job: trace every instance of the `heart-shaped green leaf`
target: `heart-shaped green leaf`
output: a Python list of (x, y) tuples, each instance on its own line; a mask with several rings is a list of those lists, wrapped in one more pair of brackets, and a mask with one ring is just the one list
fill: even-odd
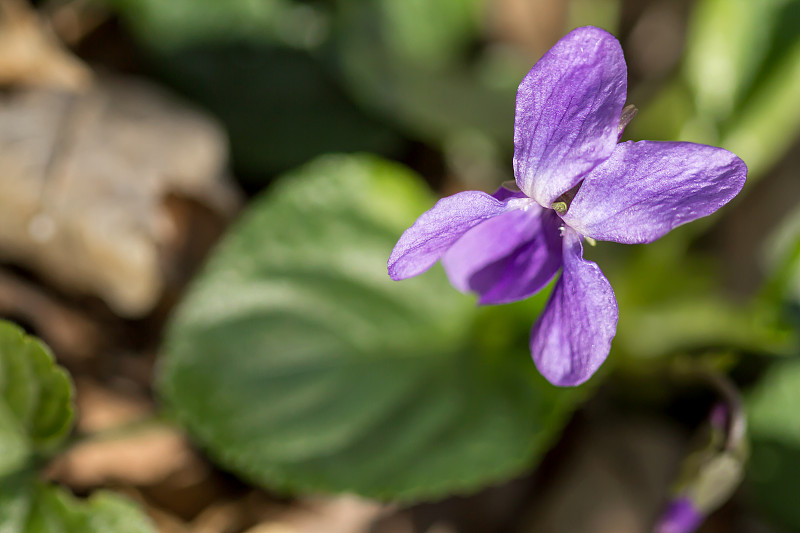
[(379, 498), (418, 499), (471, 489), (512, 475), (529, 465), (558, 432), (576, 393), (551, 387), (538, 376), (528, 354), (524, 331), (516, 351), (487, 349), (498, 344), (485, 341), (477, 348), (473, 329), (477, 313), (472, 299), (451, 289), (439, 267), (415, 279), (397, 283), (387, 278), (386, 261), (396, 238), (433, 202), (421, 181), (401, 167), (369, 157), (330, 156), (309, 165), (280, 182), (270, 195), (257, 199), (220, 246), (177, 313), (167, 336), (167, 347), (160, 368), (160, 391), (177, 416), (222, 464), (254, 481), (274, 489), (300, 491), (350, 491)]
[(53, 453), (71, 429), (73, 420), (73, 387), (68, 374), (56, 364), (50, 351), (37, 339), (27, 335), (18, 327), (8, 322), (0, 321), (0, 531), (12, 533), (152, 533), (154, 529), (139, 511), (131, 503), (110, 493), (98, 493), (85, 502), (81, 502), (62, 489), (39, 483), (32, 468), (35, 457)]
[(104, 491), (98, 492), (83, 503), (61, 488), (38, 483), (28, 471), (0, 478), (0, 531), (14, 533), (154, 533), (155, 529), (149, 521), (131, 502), (120, 496)]
[(72, 385), (65, 371), (55, 364), (53, 357), (47, 348), (35, 338), (27, 336), (20, 328), (8, 322), (0, 321), (0, 476), (23, 466), (32, 454), (46, 453), (61, 442), (70, 429), (73, 417), (72, 396)]

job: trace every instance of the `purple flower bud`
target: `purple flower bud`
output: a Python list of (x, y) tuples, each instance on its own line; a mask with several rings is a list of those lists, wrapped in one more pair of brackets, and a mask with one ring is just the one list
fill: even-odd
[(709, 416), (711, 425), (714, 429), (721, 431), (726, 431), (729, 423), (729, 408), (725, 403), (721, 402), (715, 404), (711, 411)]
[(674, 500), (670, 502), (654, 529), (654, 533), (692, 533), (701, 525), (705, 517), (697, 510), (688, 498), (683, 497)]

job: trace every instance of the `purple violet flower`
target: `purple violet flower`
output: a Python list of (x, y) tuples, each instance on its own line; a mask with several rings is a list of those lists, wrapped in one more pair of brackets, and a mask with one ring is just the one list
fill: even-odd
[(567, 34), (536, 63), (519, 86), (516, 100), (514, 172), (519, 191), (502, 187), (493, 194), (468, 190), (442, 199), (404, 232), (388, 259), (388, 273), (395, 281), (417, 276), (441, 259), (452, 285), (462, 291), (475, 291), (481, 304), (502, 304), (526, 298), (541, 290), (561, 268), (563, 272), (531, 333), (530, 348), (537, 368), (553, 385), (575, 386), (589, 379), (607, 357), (618, 320), (618, 307), (612, 288), (596, 264), (583, 258), (582, 238), (631, 244), (652, 242), (679, 225), (710, 214), (731, 200), (743, 187), (747, 167), (737, 156), (723, 149), (686, 142), (617, 142), (633, 114), (623, 110), (627, 89), (627, 70), (620, 44), (610, 33), (595, 27), (581, 27)]

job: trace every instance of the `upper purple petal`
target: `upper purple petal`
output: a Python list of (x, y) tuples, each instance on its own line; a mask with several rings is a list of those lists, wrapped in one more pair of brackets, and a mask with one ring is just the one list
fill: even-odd
[(532, 328), (530, 346), (534, 361), (541, 374), (553, 384), (561, 386), (572, 386), (580, 384), (589, 379), (605, 360), (609, 352), (611, 341), (616, 332), (618, 309), (613, 291), (609, 283), (596, 264), (582, 258), (581, 236), (568, 226), (564, 231), (563, 246), (563, 274), (558, 281), (544, 310)]
[(475, 227), (458, 240), (443, 256), (442, 263), (453, 285), (461, 291), (474, 291), (480, 295), (479, 304), (507, 303), (523, 299), (537, 292), (551, 280), (561, 265), (561, 242), (558, 225), (562, 221), (550, 210), (544, 210), (536, 204), (530, 204), (525, 208), (506, 212)]
[(466, 191), (441, 199), (428, 211), (422, 214), (412, 226), (405, 231), (396, 244), (388, 261), (388, 273), (393, 280), (400, 280), (415, 276), (427, 270), (465, 233), (478, 224), (502, 213), (507, 209), (507, 201), (501, 201), (486, 193), (477, 191)]
[(747, 171), (744, 162), (732, 153), (720, 148), (685, 142), (630, 141), (618, 145), (611, 157), (587, 176), (563, 218), (566, 223), (582, 234), (597, 239), (630, 244), (653, 242), (675, 227), (712, 213), (732, 199), (743, 187)]
[(519, 85), (516, 102), (514, 171), (519, 188), (544, 207), (549, 207), (562, 194), (574, 187), (585, 173), (610, 156), (618, 139), (618, 128), (627, 90), (627, 72), (622, 50), (617, 39), (604, 30), (593, 27), (582, 27), (572, 31), (555, 44), (534, 66)]

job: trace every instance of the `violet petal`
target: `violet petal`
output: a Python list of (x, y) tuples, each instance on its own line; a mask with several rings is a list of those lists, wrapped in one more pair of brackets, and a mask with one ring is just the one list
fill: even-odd
[(558, 226), (562, 221), (549, 210), (545, 210), (534, 204), (527, 208), (507, 212), (483, 223), (470, 230), (451, 247), (441, 259), (453, 286), (464, 292), (473, 291), (480, 295), (479, 304), (497, 304), (518, 301), (534, 294), (547, 284), (556, 273), (561, 263), (561, 241)]
[(577, 232), (568, 227), (564, 229), (563, 246), (563, 271), (544, 310), (532, 328), (530, 346), (534, 361), (541, 374), (554, 385), (565, 386), (579, 385), (589, 379), (605, 360), (609, 353), (611, 341), (617, 331), (618, 307), (611, 285), (594, 262), (583, 259), (581, 237)]
[(582, 234), (595, 239), (631, 244), (653, 242), (675, 227), (712, 213), (732, 199), (743, 187), (747, 171), (744, 162), (732, 153), (720, 148), (685, 142), (629, 141), (618, 145), (611, 157), (592, 171), (584, 180), (568, 211), (563, 217), (566, 223)]
[(478, 224), (502, 213), (508, 208), (507, 202), (501, 201), (486, 193), (477, 191), (466, 191), (443, 198), (436, 203), (433, 208), (421, 215), (412, 226), (405, 231), (396, 244), (388, 261), (388, 273), (393, 280), (401, 280), (415, 276), (427, 270), (465, 233)]
[[(504, 186), (500, 186), (492, 195), (496, 199), (501, 201), (505, 201), (511, 198), (528, 198), (522, 191), (516, 190), (516, 185), (512, 181), (508, 187)], [(512, 186), (513, 184), (513, 188), (508, 188)]]
[(627, 89), (627, 72), (622, 50), (617, 39), (607, 32), (596, 27), (582, 27), (572, 31), (555, 44), (534, 66), (521, 83), (517, 92), (514, 140), (514, 168), (516, 180), (521, 190), (547, 209), (561, 195), (576, 185), (584, 174), (610, 156), (618, 139), (618, 127)]

